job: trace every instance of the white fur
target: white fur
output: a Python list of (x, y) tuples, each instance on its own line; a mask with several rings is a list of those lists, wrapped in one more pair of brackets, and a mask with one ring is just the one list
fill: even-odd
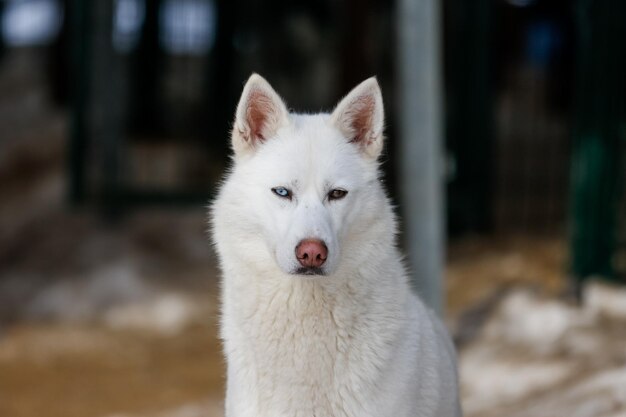
[[(373, 77), (359, 85), (339, 104), (333, 114), (299, 115), (288, 113), (282, 101), (265, 80), (254, 74), (244, 89), (233, 128), (234, 163), (211, 209), (213, 234), (223, 273), (221, 334), (227, 361), (226, 417), (460, 417), (454, 348), (443, 326), (410, 289), (401, 257), (395, 246), (395, 218), (380, 182), (377, 158), (382, 148), (383, 110), (379, 86)], [(296, 244), (308, 238), (323, 240), (329, 249), (322, 276), (297, 275)], [(272, 187), (287, 187), (294, 193), (291, 200), (274, 195)], [(349, 192), (343, 199), (329, 201), (327, 194), (337, 187)]]

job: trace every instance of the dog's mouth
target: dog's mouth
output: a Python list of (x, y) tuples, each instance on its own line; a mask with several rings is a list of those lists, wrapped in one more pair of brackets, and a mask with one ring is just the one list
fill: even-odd
[(292, 273), (295, 275), (317, 276), (322, 276), (326, 275), (326, 273), (323, 268), (317, 267), (299, 267)]

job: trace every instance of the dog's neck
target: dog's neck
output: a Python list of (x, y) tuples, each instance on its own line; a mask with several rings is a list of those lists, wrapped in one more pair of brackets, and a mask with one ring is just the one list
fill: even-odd
[(261, 273), (240, 264), (237, 273), (228, 275), (225, 279), (229, 282), (224, 282), (225, 298), (230, 295), (229, 289), (232, 289), (233, 301), (237, 300), (239, 305), (248, 304), (248, 308), (263, 310), (267, 308), (283, 309), (302, 314), (313, 313), (307, 308), (330, 308), (337, 297), (358, 299), (362, 296), (363, 288), (351, 284), (361, 277), (355, 275), (335, 274), (328, 276), (306, 276), (286, 274), (278, 269), (265, 271)]
[(371, 305), (373, 300), (387, 300), (391, 297), (404, 297), (409, 291), (402, 265), (398, 262), (387, 261), (379, 259), (370, 265), (365, 264), (360, 268), (349, 273), (340, 269), (333, 275), (312, 277), (286, 274), (278, 269), (260, 272), (251, 266), (239, 263), (224, 277), (223, 292), (225, 307), (230, 303), (237, 303), (237, 308), (235, 314), (244, 319), (259, 315), (271, 317), (283, 317), (301, 320), (308, 316), (316, 317), (326, 314), (332, 314), (338, 306)]

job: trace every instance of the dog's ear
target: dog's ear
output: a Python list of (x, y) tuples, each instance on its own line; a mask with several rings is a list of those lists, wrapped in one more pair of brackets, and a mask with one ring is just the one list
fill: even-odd
[(251, 151), (261, 143), (275, 135), (279, 128), (288, 124), (288, 111), (283, 101), (266, 80), (258, 74), (253, 74), (248, 80), (244, 88), (236, 111), (236, 115), (232, 133), (232, 146), (236, 155), (241, 155)]
[(354, 88), (346, 97), (342, 99), (333, 112), (331, 118), (332, 123), (353, 143), (357, 144), (365, 155), (375, 160), (381, 153), (383, 146), (384, 112), (381, 90), (375, 77), (371, 77)]

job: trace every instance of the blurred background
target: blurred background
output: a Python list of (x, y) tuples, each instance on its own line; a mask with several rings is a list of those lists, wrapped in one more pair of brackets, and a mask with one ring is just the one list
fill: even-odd
[[(436, 5), (432, 29), (438, 40), (425, 59), (435, 60), (441, 87), (423, 98), (441, 106), (441, 134), (433, 139), (443, 151), (440, 188), (446, 202), (439, 214), (445, 224), (445, 262), (441, 284), (445, 318), (459, 350), (463, 403), (467, 416), (623, 416), (626, 412), (626, 174), (626, 3), (616, 0), (475, 0), (413, 1), (369, 0), (322, 1), (240, 0), (0, 0), (0, 417), (174, 417), (221, 416), (224, 372), (217, 332), (219, 274), (207, 234), (206, 207), (228, 162), (228, 132), (243, 83), (253, 71), (264, 75), (294, 110), (330, 111), (338, 99), (364, 78), (377, 74), (385, 98), (388, 143), (384, 162), (385, 183), (405, 222), (416, 208), (402, 198), (401, 187), (417, 187), (410, 178), (401, 180), (403, 143), (409, 140), (399, 129), (414, 109), (400, 106), (405, 87), (400, 56), (419, 46), (397, 40), (413, 24), (398, 11), (401, 4)], [(411, 248), (410, 237), (405, 234), (401, 245)]]

